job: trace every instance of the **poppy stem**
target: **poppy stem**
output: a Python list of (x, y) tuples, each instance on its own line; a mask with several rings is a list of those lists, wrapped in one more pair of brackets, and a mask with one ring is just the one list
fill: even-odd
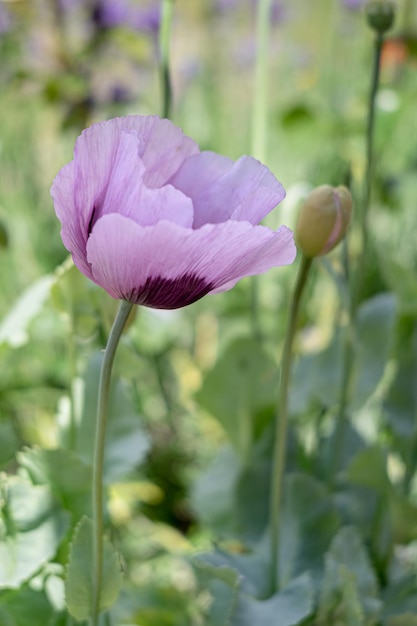
[(278, 403), (278, 411), (276, 417), (276, 427), (272, 468), (270, 500), (270, 552), (271, 560), (270, 583), (270, 595), (275, 594), (278, 589), (279, 581), (279, 548), (280, 518), (286, 455), (286, 450), (288, 423), (288, 394), (293, 352), (292, 348), (297, 326), (299, 309), (302, 296), (312, 264), (313, 259), (303, 255), (301, 260), (295, 285), (290, 304), (288, 323), (282, 356)]
[(69, 395), (70, 399), (70, 412), (68, 446), (71, 451), (76, 450), (77, 438), (77, 433), (78, 429), (76, 415), (76, 408), (75, 392), (74, 388), (77, 371), (76, 360), (75, 339), (74, 316), (73, 310), (71, 308), (70, 315), (70, 320), (68, 336), (69, 373), (70, 385)]
[(352, 283), (348, 317), (348, 323), (345, 336), (342, 369), (342, 380), (340, 393), (339, 406), (333, 439), (332, 456), (329, 466), (330, 472), (330, 482), (334, 485), (343, 451), (343, 445), (347, 420), (346, 412), (350, 396), (355, 358), (355, 348), (357, 324), (357, 312), (360, 302), (361, 292), (365, 275), (365, 269), (368, 241), (368, 218), (370, 206), (373, 171), (375, 115), (375, 108), (380, 76), (381, 54), (384, 38), (383, 33), (377, 33), (375, 38), (372, 73), (368, 109), (366, 139), (366, 168), (364, 178), (361, 207), (359, 215), (361, 240), (361, 246)]
[(365, 170), (362, 210), (360, 213), (361, 240), (361, 253), (358, 262), (353, 295), (354, 300), (353, 305), (355, 311), (360, 296), (360, 291), (364, 277), (363, 274), (365, 259), (367, 251), (368, 233), (368, 216), (370, 207), (372, 179), (373, 177), (374, 153), (375, 108), (380, 76), (381, 55), (384, 36), (381, 32), (375, 35), (373, 64), (369, 101), (366, 138), (366, 172)]
[(254, 94), (252, 116), (252, 135), (251, 140), (252, 156), (258, 159), (262, 162), (265, 162), (267, 147), (268, 107), (269, 100), (268, 97), (269, 42), (270, 36), (270, 17), (272, 0), (259, 0), (257, 12), (256, 31), (256, 35), (257, 49), (254, 82)]
[(117, 347), (124, 328), (130, 313), (134, 305), (126, 301), (122, 301), (112, 327), (104, 354), (99, 381), (96, 428), (94, 446), (92, 495), (93, 515), (93, 585), (92, 626), (98, 626), (99, 622), (101, 587), (102, 589), (103, 567), (103, 479), (105, 440), (108, 406), (112, 368)]
[(162, 117), (169, 119), (171, 116), (172, 102), (172, 90), (170, 66), (170, 62), (169, 58), (172, 20), (174, 5), (174, 0), (162, 0), (162, 11), (159, 38), (160, 69), (161, 79), (162, 105)]

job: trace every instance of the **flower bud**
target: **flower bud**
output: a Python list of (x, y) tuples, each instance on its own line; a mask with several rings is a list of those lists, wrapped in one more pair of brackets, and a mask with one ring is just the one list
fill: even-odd
[(366, 7), (366, 12), (368, 25), (379, 34), (383, 34), (391, 28), (393, 24), (395, 15), (395, 5), (389, 0), (371, 0)]
[(343, 186), (335, 188), (328, 185), (323, 185), (314, 189), (307, 197), (299, 213), (295, 231), (296, 242), (299, 248), (305, 256), (310, 257), (325, 255), (335, 247), (345, 236), (349, 224), (352, 207), (352, 199), (349, 190)]

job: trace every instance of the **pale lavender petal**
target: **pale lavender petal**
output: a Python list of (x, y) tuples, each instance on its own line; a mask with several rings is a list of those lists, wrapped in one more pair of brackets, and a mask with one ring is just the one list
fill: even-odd
[(170, 222), (160, 222), (151, 227), (143, 227), (121, 215), (111, 214), (103, 217), (96, 224), (87, 245), (87, 254), (94, 280), (103, 287), (114, 297), (128, 300), (156, 308), (176, 308), (190, 304), (204, 295), (247, 275), (263, 272), (272, 267), (291, 263), (295, 256), (295, 248), (290, 231), (283, 227), (276, 233), (262, 226), (253, 226), (246, 222), (228, 222), (216, 225), (210, 224), (196, 230), (187, 229)]
[(165, 185), (180, 167), (185, 159), (195, 154), (199, 154), (199, 146), (189, 137), (184, 135), (182, 131), (168, 120), (164, 119), (154, 118), (158, 121), (153, 126), (148, 136), (144, 151), (141, 155), (147, 170), (144, 179), (147, 186), (156, 188)]
[(240, 251), (237, 241), (231, 263), (225, 266), (222, 276), (223, 282), (211, 290), (211, 294), (220, 293), (229, 290), (243, 277), (261, 274), (267, 271), (271, 268), (290, 264), (295, 260), (297, 252), (295, 245), (292, 231), (285, 226), (281, 226), (276, 232), (262, 226), (253, 226), (250, 236)]
[(74, 209), (74, 192), (75, 188), (74, 179), (74, 162), (70, 162), (62, 168), (56, 177), (51, 188), (51, 194), (54, 201), (56, 214), (62, 225), (61, 236), (64, 244), (68, 251), (72, 253), (73, 259), (78, 268), (91, 279), (92, 277), (91, 270), (86, 259), (86, 233), (81, 229), (77, 213)]
[(94, 215), (91, 216), (88, 231), (91, 232), (96, 221), (103, 215), (117, 212), (136, 221), (143, 226), (151, 225), (163, 219), (172, 221), (180, 225), (188, 227), (192, 226), (194, 214), (192, 201), (171, 185), (167, 185), (161, 188), (151, 189), (144, 184), (145, 166), (138, 154), (138, 141), (136, 135), (131, 132), (122, 132), (115, 156), (114, 164), (109, 182), (103, 199), (100, 205), (95, 208)]
[(253, 224), (259, 223), (285, 196), (284, 189), (267, 167), (251, 157), (242, 157), (235, 163), (229, 159), (210, 152), (204, 152), (186, 159), (182, 165), (169, 181), (193, 200), (195, 215), (193, 228), (197, 228), (206, 223), (218, 223), (226, 221), (231, 218), (240, 221), (248, 221)]
[(137, 156), (141, 158), (147, 170), (143, 181), (150, 187), (163, 186), (179, 167), (185, 158), (198, 151), (198, 146), (179, 129), (167, 120), (162, 120), (155, 116), (127, 116), (95, 124), (84, 131), (76, 142), (74, 153), (76, 187), (74, 196), (75, 208), (78, 212), (82, 230), (88, 231), (90, 224), (93, 210), (102, 203), (115, 166), (120, 142), (127, 132), (135, 136), (137, 141)]

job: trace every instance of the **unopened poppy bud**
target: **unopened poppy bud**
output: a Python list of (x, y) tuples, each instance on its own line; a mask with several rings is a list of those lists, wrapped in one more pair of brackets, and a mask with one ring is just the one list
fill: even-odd
[(389, 30), (393, 25), (395, 14), (395, 8), (393, 3), (389, 0), (371, 0), (366, 7), (367, 20), (370, 27), (378, 33), (382, 34)]
[(345, 236), (349, 224), (352, 207), (352, 199), (349, 190), (343, 186), (335, 188), (328, 185), (323, 185), (314, 189), (307, 197), (299, 213), (295, 231), (296, 243), (305, 256), (310, 257), (325, 255), (335, 247)]

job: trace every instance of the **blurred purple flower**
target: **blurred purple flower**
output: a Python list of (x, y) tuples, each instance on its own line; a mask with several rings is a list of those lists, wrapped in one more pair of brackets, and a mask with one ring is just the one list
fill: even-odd
[(76, 142), (73, 160), (58, 173), (51, 190), (57, 215), (62, 225), (61, 236), (77, 267), (88, 277), (106, 290), (111, 296), (154, 308), (173, 309), (188, 305), (207, 294), (228, 290), (242, 277), (264, 272), (273, 267), (292, 263), (296, 253), (291, 231), (284, 226), (275, 231), (256, 224), (284, 198), (284, 188), (266, 167), (251, 157), (242, 157), (236, 162), (211, 152), (200, 152), (198, 146), (169, 121), (154, 117), (130, 116), (95, 124), (83, 132)]
[[(214, 10), (220, 13), (225, 13), (230, 12), (239, 7), (242, 3), (237, 0), (214, 0)], [(271, 23), (274, 25), (279, 23), (283, 20), (285, 12), (284, 6), (282, 0), (273, 0), (271, 7)], [(259, 4), (259, 0), (250, 0), (250, 4), (255, 10), (258, 4)]]
[(14, 21), (13, 22), (13, 17), (8, 9), (4, 5), (0, 3), (0, 35), (8, 33), (12, 29)]
[(280, 24), (285, 18), (286, 14), (284, 5), (282, 1), (278, 0), (277, 0), (272, 4), (271, 11), (271, 21), (273, 25)]
[(364, 0), (343, 0), (343, 3), (346, 8), (354, 10), (358, 10), (361, 9), (364, 4)]
[(220, 12), (220, 13), (227, 12), (234, 9), (238, 6), (238, 0), (214, 0), (214, 10)]
[(154, 0), (146, 6), (139, 7), (129, 0), (97, 0), (94, 7), (93, 14), (94, 21), (101, 26), (107, 28), (125, 26), (143, 32), (152, 34), (159, 32), (160, 20), (160, 8), (159, 3)]
[(92, 15), (94, 21), (99, 27), (108, 28), (117, 27), (122, 25), (128, 21), (129, 17), (128, 7), (123, 0), (98, 0), (94, 3)]
[[(273, 0), (271, 4), (271, 9), (270, 13), (271, 19), (271, 24), (276, 25), (282, 22), (284, 18), (285, 14), (285, 9), (282, 0)], [(256, 8), (260, 1), (261, 0), (252, 0), (252, 5)]]
[(147, 8), (141, 9), (137, 9), (134, 11), (132, 11), (132, 26), (138, 30), (142, 32), (153, 34), (157, 34), (159, 31), (161, 19), (161, 13), (160, 6), (150, 6)]

